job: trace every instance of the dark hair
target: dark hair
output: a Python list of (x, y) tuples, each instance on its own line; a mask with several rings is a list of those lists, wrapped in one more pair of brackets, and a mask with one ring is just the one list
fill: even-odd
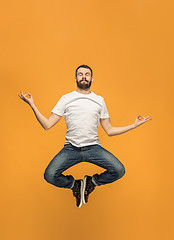
[(91, 68), (87, 65), (82, 65), (78, 66), (75, 72), (75, 76), (77, 77), (77, 70), (82, 67), (85, 68), (86, 68), (90, 69), (91, 73), (91, 78), (93, 76), (93, 72)]

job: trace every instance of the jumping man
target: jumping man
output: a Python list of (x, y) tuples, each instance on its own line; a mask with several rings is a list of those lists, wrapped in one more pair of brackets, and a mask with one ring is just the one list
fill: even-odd
[[(31, 94), (30, 93), (18, 95), (20, 98), (30, 105), (37, 119), (43, 128), (47, 130), (54, 126), (61, 118), (63, 116), (65, 120), (67, 128), (66, 135), (66, 140), (64, 146), (56, 156), (51, 160), (44, 173), (44, 179), (49, 183), (57, 187), (71, 189), (73, 194), (76, 198), (76, 205), (80, 208), (83, 202), (85, 205), (88, 201), (89, 194), (98, 186), (111, 183), (121, 178), (125, 173), (124, 165), (111, 153), (102, 147), (98, 137), (98, 128), (100, 124), (108, 136), (112, 136), (124, 133), (139, 126), (149, 120), (153, 120), (149, 118), (151, 116), (145, 117), (138, 115), (134, 123), (128, 126), (120, 127), (113, 127), (111, 124), (108, 111), (103, 97), (90, 91), (91, 84), (93, 80), (93, 71), (88, 65), (80, 65), (75, 72), (75, 79), (77, 86), (76, 90), (62, 96), (52, 110), (49, 118), (48, 119), (43, 116), (36, 107)], [(62, 173), (67, 169), (80, 162), (87, 162), (95, 164), (107, 170), (99, 174), (95, 174), (92, 176), (85, 175), (83, 180), (81, 179), (75, 180), (72, 175), (63, 175)], [(29, 98), (26, 97), (28, 94)]]

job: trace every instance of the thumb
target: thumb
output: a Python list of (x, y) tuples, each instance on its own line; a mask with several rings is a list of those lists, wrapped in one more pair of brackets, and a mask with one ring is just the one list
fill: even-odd
[(28, 93), (23, 96), (25, 96), (29, 95), (30, 97), (31, 95), (32, 94)]

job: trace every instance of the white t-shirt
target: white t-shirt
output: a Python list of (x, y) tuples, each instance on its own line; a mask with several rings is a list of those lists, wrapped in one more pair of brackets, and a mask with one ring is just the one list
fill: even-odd
[(109, 114), (105, 103), (104, 98), (92, 92), (89, 94), (84, 94), (74, 91), (67, 94), (63, 95), (52, 110), (51, 112), (64, 117), (67, 127), (65, 144), (70, 143), (76, 147), (80, 147), (97, 144), (102, 145), (99, 141), (98, 134), (98, 129), (100, 122), (100, 118), (109, 118)]

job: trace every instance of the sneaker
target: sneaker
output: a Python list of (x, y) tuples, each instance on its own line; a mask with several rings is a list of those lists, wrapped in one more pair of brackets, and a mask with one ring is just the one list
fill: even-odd
[(73, 195), (74, 196), (76, 197), (76, 206), (80, 208), (82, 205), (82, 198), (83, 184), (83, 180), (81, 179), (79, 180), (75, 180), (75, 183), (72, 189)]
[(84, 180), (83, 188), (82, 197), (83, 202), (85, 205), (88, 201), (89, 194), (93, 191), (96, 186), (92, 181), (92, 177), (87, 175), (85, 175)]

